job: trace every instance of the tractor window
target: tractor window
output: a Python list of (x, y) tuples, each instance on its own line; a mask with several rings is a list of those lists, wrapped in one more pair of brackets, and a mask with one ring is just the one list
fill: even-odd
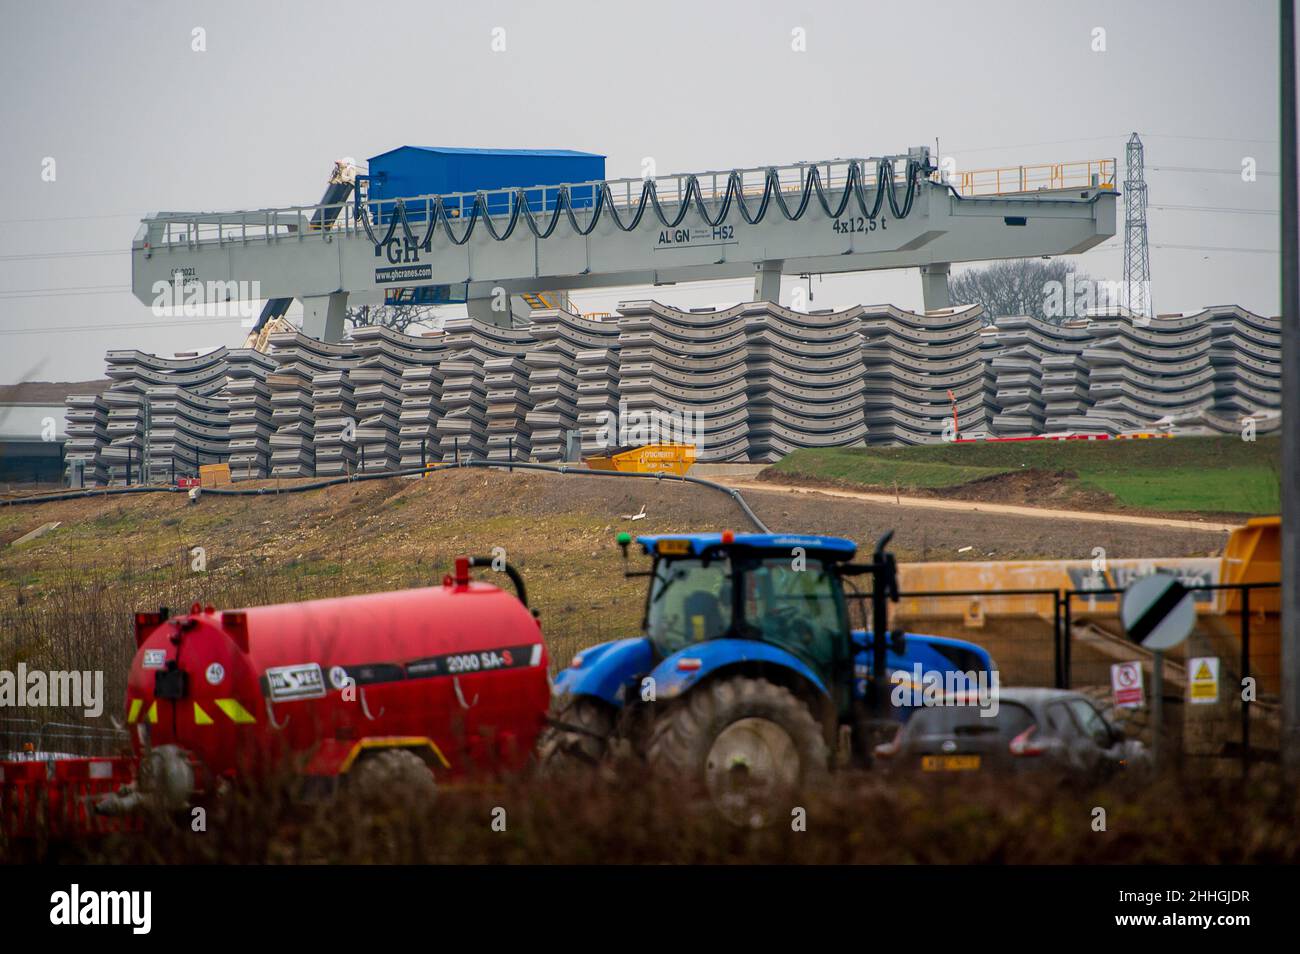
[(805, 565), (796, 569), (789, 558), (781, 557), (746, 562), (744, 574), (744, 615), (746, 635), (781, 646), (819, 667), (825, 667), (831, 663), (848, 627), (843, 596), (835, 578), (819, 560), (808, 559)]
[(666, 656), (697, 642), (721, 637), (731, 629), (733, 595), (730, 564), (725, 560), (712, 560), (707, 565), (700, 559), (659, 559), (655, 567), (647, 616), (647, 633), (659, 653)]

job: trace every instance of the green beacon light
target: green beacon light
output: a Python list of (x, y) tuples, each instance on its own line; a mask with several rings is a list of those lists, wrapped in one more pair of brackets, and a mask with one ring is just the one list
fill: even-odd
[(625, 531), (617, 533), (616, 541), (622, 551), (625, 560), (628, 555), (628, 548), (631, 542), (632, 538), (631, 534)]

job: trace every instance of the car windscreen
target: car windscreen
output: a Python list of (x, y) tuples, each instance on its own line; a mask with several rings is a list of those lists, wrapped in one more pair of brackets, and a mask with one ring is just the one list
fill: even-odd
[(1002, 701), (995, 716), (983, 717), (979, 706), (929, 706), (917, 710), (908, 723), (908, 733), (912, 735), (953, 736), (995, 735), (1010, 740), (1035, 724), (1035, 719), (1028, 709), (1018, 704)]

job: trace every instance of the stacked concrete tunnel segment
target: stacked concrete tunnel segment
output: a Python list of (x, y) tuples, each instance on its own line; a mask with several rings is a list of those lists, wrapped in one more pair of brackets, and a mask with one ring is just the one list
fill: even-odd
[(108, 462), (103, 453), (110, 441), (108, 430), (108, 404), (100, 394), (69, 396), (66, 406), (66, 429), (65, 460), (70, 470), (74, 466), (74, 462), (82, 467), (82, 480), (88, 485), (103, 485), (109, 480)]
[(985, 362), (981, 350), (982, 309), (975, 305), (959, 309), (945, 309), (934, 314), (918, 315), (890, 307), (869, 310), (863, 319), (864, 355), (867, 383), (866, 421), (870, 443), (918, 444), (956, 438), (958, 430), (974, 434), (987, 432), (988, 405)]
[(864, 390), (865, 372), (860, 309), (803, 314), (786, 308), (751, 306), (745, 307), (746, 390), (749, 407), (750, 460), (775, 461), (799, 447), (857, 446), (865, 440), (867, 433)]
[(1075, 362), (1088, 336), (1081, 323), (1051, 324), (1023, 316), (999, 319), (996, 325), (996, 353), (991, 359), (989, 367), (993, 390), (992, 404), (998, 409), (991, 421), (991, 429), (998, 434), (1027, 436), (1044, 433), (1049, 415), (1049, 405), (1057, 418), (1063, 406), (1074, 409), (1073, 401), (1086, 399), (1086, 378), (1080, 390), (1075, 390)]
[(701, 461), (745, 460), (749, 451), (748, 403), (746, 389), (746, 347), (744, 306), (721, 310), (678, 311), (646, 300), (619, 305), (619, 438), (611, 443), (637, 445), (665, 440), (696, 443)]
[(1059, 325), (1018, 316), (987, 325), (979, 307), (950, 308), (923, 315), (884, 305), (803, 313), (766, 302), (684, 311), (652, 301), (630, 301), (607, 321), (546, 309), (525, 329), (506, 329), (467, 317), (449, 321), (441, 333), (413, 337), (382, 328), (357, 328), (348, 342), (328, 344), (297, 332), (273, 335), (270, 355), (238, 348), (166, 358), (130, 350), (109, 352), (107, 392), (68, 398), (69, 461), (82, 460), (87, 479), (101, 483), (139, 481), (143, 465), (155, 480), (194, 473), (199, 464), (227, 460), (235, 478), (375, 472), (461, 458), (555, 463), (618, 446), (667, 439), (697, 441), (700, 462), (774, 461), (797, 449), (937, 443), (948, 439), (1063, 434), (1110, 435), (1137, 430), (1234, 433), (1248, 424), (1263, 434), (1277, 427), (1280, 402), (1279, 322), (1227, 305), (1191, 315), (1148, 319), (1106, 314)]
[(615, 323), (596, 321), (559, 309), (536, 311), (530, 328), (537, 343), (524, 357), (528, 375), (528, 409), (524, 418), (530, 430), (532, 458), (539, 463), (561, 463), (568, 455), (571, 434), (578, 432), (580, 445), (593, 452), (599, 448), (601, 437), (597, 432), (610, 414), (617, 412), (619, 331)]
[(1048, 432), (1112, 435), (1128, 431), (1172, 426), (1227, 431), (1240, 431), (1242, 418), (1253, 416), (1263, 429), (1275, 428), (1280, 399), (1280, 344), (1278, 319), (1258, 316), (1236, 306), (1222, 306), (1185, 316), (1144, 319), (1123, 315), (1101, 316), (1057, 326), (1024, 318), (998, 320), (998, 353), (991, 362), (996, 381), (995, 400), (1000, 408), (992, 429), (998, 435), (1027, 435)]
[(137, 475), (145, 464), (156, 474), (194, 472), (200, 464), (214, 462), (229, 451), (229, 400), (217, 396), (228, 380), (229, 350), (221, 347), (208, 353), (164, 358), (133, 350), (110, 351), (106, 358), (106, 376), (114, 382), (102, 397), (107, 409), (105, 428), (109, 442), (101, 448), (94, 469), (106, 471), (109, 482), (125, 481), (130, 471)]

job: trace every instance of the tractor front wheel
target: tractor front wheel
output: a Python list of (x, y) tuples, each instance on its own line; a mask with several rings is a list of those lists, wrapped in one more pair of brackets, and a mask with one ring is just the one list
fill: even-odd
[(806, 704), (785, 688), (761, 679), (737, 677), (704, 684), (660, 715), (653, 728), (646, 755), (653, 769), (704, 787), (724, 817), (739, 825), (759, 827), (772, 821), (777, 812), (788, 810), (800, 790), (823, 779), (828, 769), (829, 753), (821, 728)]

